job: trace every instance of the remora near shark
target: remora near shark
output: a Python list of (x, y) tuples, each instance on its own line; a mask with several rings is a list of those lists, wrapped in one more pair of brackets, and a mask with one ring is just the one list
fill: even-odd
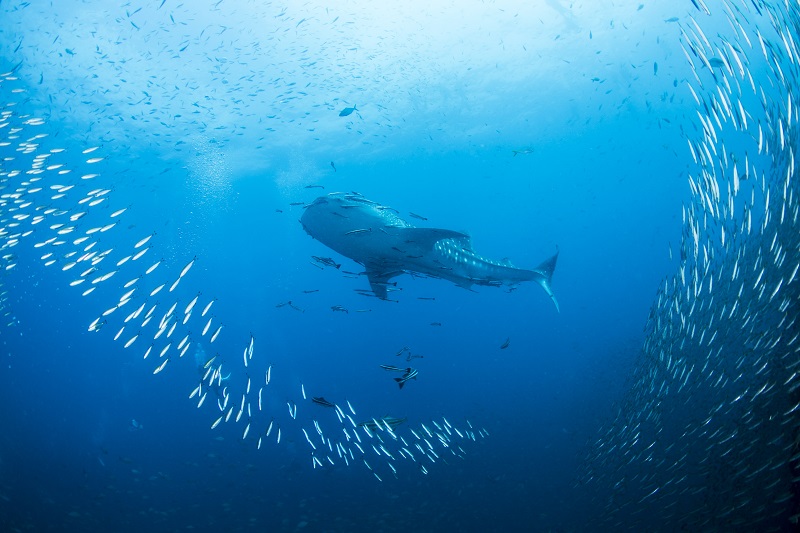
[(469, 236), (452, 230), (415, 227), (399, 217), (396, 210), (369, 200), (357, 193), (332, 193), (318, 198), (306, 207), (300, 221), (308, 234), (333, 250), (364, 265), (372, 291), (378, 298), (387, 299), (387, 283), (392, 278), (407, 272), (412, 272), (449, 280), (462, 287), (469, 288), (474, 284), (495, 286), (510, 285), (525, 281), (537, 281), (559, 309), (551, 287), (551, 280), (559, 252), (532, 270), (516, 269), (508, 260), (494, 261), (480, 256), (473, 251)]

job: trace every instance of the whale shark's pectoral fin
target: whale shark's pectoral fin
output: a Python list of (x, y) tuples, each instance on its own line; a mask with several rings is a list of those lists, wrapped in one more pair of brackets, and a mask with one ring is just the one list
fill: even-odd
[(551, 285), (553, 272), (554, 272), (559, 253), (558, 249), (556, 254), (543, 262), (532, 271), (539, 275), (535, 279), (542, 287), (554, 303), (558, 312), (560, 312), (559, 305), (553, 292)]
[(452, 239), (460, 241), (465, 248), (471, 248), (470, 237), (463, 233), (451, 230), (431, 228), (402, 228), (402, 237), (406, 243), (411, 243), (417, 245), (423, 251), (428, 251), (432, 249), (436, 242), (445, 239)]
[(403, 272), (384, 272), (373, 270), (367, 270), (366, 274), (370, 284), (371, 289), (378, 298), (384, 300), (388, 299), (387, 297), (389, 281), (392, 277), (397, 276)]

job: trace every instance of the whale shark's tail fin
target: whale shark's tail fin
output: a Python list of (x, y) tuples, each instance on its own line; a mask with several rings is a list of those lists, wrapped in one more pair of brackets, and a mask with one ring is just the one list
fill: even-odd
[(559, 305), (551, 287), (552, 277), (555, 268), (559, 253), (558, 249), (556, 254), (543, 262), (537, 267), (533, 271), (540, 275), (537, 275), (536, 280), (542, 287), (554, 303), (558, 312), (560, 312)]

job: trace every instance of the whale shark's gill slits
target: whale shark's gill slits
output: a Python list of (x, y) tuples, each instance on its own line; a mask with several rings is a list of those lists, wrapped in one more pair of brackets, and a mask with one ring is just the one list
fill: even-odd
[[(12, 75), (0, 75), (0, 242), (0, 309), (7, 324), (14, 322), (9, 291), (3, 285), (5, 273), (13, 271), (18, 263), (13, 250), (21, 244), (36, 252), (50, 277), (62, 281), (75, 299), (85, 299), (97, 308), (97, 315), (88, 325), (88, 331), (115, 341), (119, 350), (163, 380), (180, 365), (194, 368), (196, 379), (186, 383), (187, 396), (200, 409), (211, 410), (209, 425), (216, 433), (235, 425), (240, 440), (261, 450), (281, 443), (287, 430), (295, 442), (300, 433), (319, 436), (319, 444), (310, 445), (312, 468), (327, 468), (365, 464), (365, 452), (359, 444), (358, 422), (352, 418), (357, 409), (346, 399), (347, 412), (332, 400), (333, 410), (321, 413), (301, 386), (303, 398), (288, 398), (288, 411), (276, 408), (274, 379), (286, 379), (266, 358), (254, 333), (238, 342), (226, 333), (224, 316), (213, 315), (215, 297), (201, 289), (195, 264), (203, 259), (190, 256), (174, 262), (159, 256), (159, 235), (154, 232), (123, 231), (117, 222), (135, 214), (135, 207), (117, 205), (104, 176), (114, 161), (96, 147), (84, 150), (81, 166), (67, 169), (67, 157), (81, 148), (49, 146), (45, 119), (22, 114), (9, 86), (18, 82)], [(402, 461), (410, 472), (422, 471), (417, 463), (422, 457), (407, 450), (420, 443), (401, 427), (378, 427), (370, 437), (380, 442), (380, 457), (370, 458), (371, 467), (386, 475), (397, 475)], [(464, 458), (466, 444), (487, 437), (486, 430), (474, 430), (468, 421), (455, 434), (442, 434), (422, 447), (428, 467), (448, 455)], [(216, 355), (209, 358), (203, 354), (212, 347)], [(370, 202), (355, 195), (350, 201)], [(93, 172), (88, 174), (83, 165), (91, 165)], [(109, 245), (112, 232), (117, 244)]]
[(643, 518), (666, 529), (758, 531), (795, 529), (800, 517), (798, 482), (800, 463), (800, 391), (798, 384), (800, 289), (796, 274), (800, 265), (800, 183), (797, 178), (800, 141), (798, 118), (800, 75), (800, 13), (794, 3), (720, 2), (700, 3), (706, 15), (695, 12), (681, 21), (681, 44), (695, 75), (685, 83), (697, 107), (697, 129), (684, 128), (692, 165), (688, 181), (693, 196), (683, 210), (683, 236), (677, 273), (664, 281), (653, 304), (641, 356), (617, 416), (591, 441), (587, 469), (583, 477), (600, 512), (596, 529), (640, 531)]

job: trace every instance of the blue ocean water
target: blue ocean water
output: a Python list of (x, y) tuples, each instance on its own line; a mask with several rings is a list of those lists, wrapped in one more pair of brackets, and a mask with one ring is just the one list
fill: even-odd
[[(779, 232), (789, 260), (776, 259), (777, 293), (790, 301), (778, 311), (739, 299), (771, 334), (794, 333), (797, 179), (780, 189), (797, 147), (795, 95), (796, 56), (775, 52), (772, 64), (760, 50), (793, 49), (797, 10), (755, 2), (620, 3), (599, 7), (591, 3), (441, 2), (384, 7), (365, 3), (166, 2), (1, 2), (0, 21), (2, 225), (0, 425), (0, 523), (4, 531), (406, 531), (491, 531), (748, 530), (793, 530), (796, 497), (795, 423), (785, 424), (781, 451), (758, 447), (765, 462), (782, 468), (774, 500), (747, 508), (757, 489), (743, 484), (734, 510), (718, 503), (729, 494), (703, 465), (721, 455), (716, 431), (683, 476), (709, 489), (703, 501), (686, 502), (679, 466), (659, 462), (696, 434), (656, 432), (659, 456), (632, 454), (640, 437), (636, 416), (648, 421), (686, 409), (699, 426), (709, 414), (696, 404), (736, 405), (731, 386), (707, 381), (708, 350), (680, 351), (697, 380), (666, 366), (691, 394), (687, 401), (658, 371), (653, 339), (666, 337), (667, 298), (701, 278), (703, 253), (744, 263), (756, 254), (707, 237), (734, 218), (743, 241), (742, 205), (760, 222), (771, 209), (789, 213), (761, 231), (767, 241)], [(466, 232), (479, 254), (529, 269), (559, 251), (553, 286), (560, 312), (536, 283), (466, 290), (444, 280), (405, 275), (392, 279), (391, 302), (373, 297), (361, 266), (308, 236), (298, 219), (315, 197), (350, 190), (398, 211), (410, 224)], [(792, 340), (776, 363), (789, 372), (754, 397), (737, 431), (742, 441), (754, 417), (772, 420), (794, 404)], [(732, 167), (743, 176), (735, 216), (707, 215), (694, 254), (689, 207), (701, 202), (723, 207), (733, 186)], [(712, 310), (708, 336), (725, 320), (738, 289), (715, 281), (710, 305), (694, 292), (699, 308)], [(695, 185), (700, 168), (717, 170), (723, 201)], [(400, 389), (380, 364), (417, 368), (420, 376)], [(741, 371), (758, 380), (763, 337)], [(389, 416), (406, 419), (392, 431), (356, 426)], [(693, 46), (707, 40), (711, 60), (707, 69)], [(310, 402), (319, 395), (337, 404), (339, 411)], [(342, 267), (322, 267), (312, 256), (330, 257)], [(773, 30), (778, 19), (786, 23), (788, 39)], [(772, 152), (762, 154), (760, 134), (768, 137)], [(719, 122), (727, 103), (732, 129)], [(215, 386), (205, 372), (222, 366)], [(721, 258), (711, 273), (729, 270)], [(748, 59), (739, 72), (736, 53)]]

